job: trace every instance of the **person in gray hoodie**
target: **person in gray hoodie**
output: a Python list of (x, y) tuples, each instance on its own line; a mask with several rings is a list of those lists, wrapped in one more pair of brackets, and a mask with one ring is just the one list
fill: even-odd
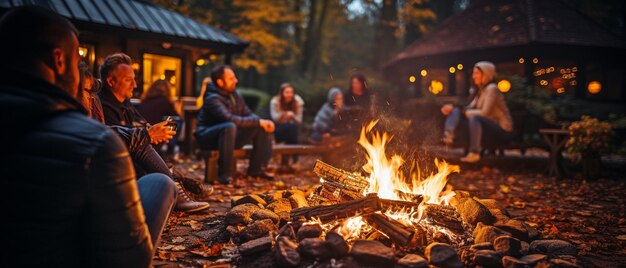
[(310, 136), (309, 141), (312, 143), (321, 143), (325, 137), (330, 137), (334, 135), (339, 134), (337, 121), (340, 121), (340, 112), (344, 104), (343, 94), (339, 88), (331, 88), (328, 93), (327, 101), (321, 108), (316, 115), (313, 124), (313, 130)]
[(467, 118), (467, 122), (469, 133), (469, 152), (466, 156), (461, 158), (461, 162), (475, 163), (480, 161), (480, 155), (481, 143), (484, 137), (490, 137), (489, 141), (497, 139), (500, 142), (505, 142), (511, 139), (513, 128), (513, 122), (503, 95), (498, 89), (494, 82), (496, 75), (496, 69), (493, 63), (485, 61), (481, 61), (474, 65), (472, 76), (472, 80), (477, 90), (471, 102), (466, 106), (462, 108), (456, 108), (449, 104), (442, 107), (441, 112), (447, 117), (445, 121), (443, 143), (450, 144), (454, 143), (455, 134), (459, 133), (458, 128), (461, 121)]

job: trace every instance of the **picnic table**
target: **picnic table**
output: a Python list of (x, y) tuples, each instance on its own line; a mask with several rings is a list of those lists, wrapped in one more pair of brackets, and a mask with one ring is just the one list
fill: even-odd
[(569, 135), (568, 130), (562, 129), (540, 129), (539, 131), (542, 136), (548, 145), (550, 152), (550, 156), (548, 166), (546, 171), (549, 177), (553, 175), (558, 178), (562, 178), (567, 175), (567, 170), (564, 164), (562, 153), (564, 146)]

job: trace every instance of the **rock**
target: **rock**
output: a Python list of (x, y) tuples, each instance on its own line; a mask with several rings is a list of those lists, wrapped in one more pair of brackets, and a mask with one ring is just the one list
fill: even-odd
[(541, 261), (546, 260), (547, 260), (548, 256), (543, 254), (529, 254), (531, 255), (527, 255), (520, 258), (520, 260), (528, 263), (531, 265), (533, 265)]
[(239, 234), (240, 239), (243, 241), (247, 241), (259, 238), (267, 235), (271, 231), (276, 231), (276, 225), (269, 219), (265, 219), (263, 220), (259, 220), (255, 221), (244, 228)]
[(279, 236), (284, 236), (294, 240), (296, 239), (296, 235), (292, 224), (289, 223), (284, 225), (278, 231)]
[(556, 258), (558, 259), (551, 259), (550, 262), (555, 266), (561, 268), (578, 268), (582, 267), (572, 262)]
[(326, 246), (325, 241), (320, 238), (306, 238), (299, 242), (298, 251), (304, 255), (310, 257), (319, 259), (324, 260), (331, 259), (332, 253), (328, 247)]
[(304, 207), (309, 207), (308, 202), (305, 197), (304, 195), (298, 194), (293, 194), (288, 198), (290, 202), (292, 209), (294, 209)]
[(341, 235), (334, 231), (329, 231), (326, 235), (325, 239), (326, 238), (325, 242), (330, 250), (332, 254), (332, 257), (336, 258), (340, 258), (348, 254), (349, 251), (349, 247), (347, 243)]
[(495, 224), (494, 226), (499, 228), (512, 234), (512, 236), (518, 239), (525, 241), (529, 241), (529, 228), (533, 228), (529, 226), (524, 222), (519, 220), (517, 220), (512, 219), (505, 222), (506, 223)]
[(470, 246), (470, 250), (493, 250), (493, 244), (490, 242), (485, 242), (476, 244)]
[(486, 242), (490, 242), (493, 243), (495, 239), (499, 236), (508, 235), (510, 236), (510, 233), (504, 231), (498, 228), (484, 224), (479, 222), (473, 232), (473, 237), (474, 235), (475, 241), (473, 241), (477, 244)]
[(312, 223), (314, 224), (305, 224), (301, 226), (298, 230), (297, 235), (298, 241), (301, 241), (306, 238), (313, 238), (320, 237), (323, 231), (321, 226), (316, 223)]
[(407, 254), (402, 257), (402, 258), (398, 260), (398, 266), (402, 267), (411, 268), (423, 268), (428, 267), (428, 261), (421, 256), (416, 254)]
[(520, 257), (521, 253), (520, 252), (522, 248), (520, 240), (510, 236), (499, 236), (494, 241), (494, 250), (503, 256), (507, 256)]
[(267, 209), (268, 209), (278, 214), (280, 212), (290, 212), (292, 208), (289, 199), (283, 198), (281, 198), (276, 200), (268, 205), (267, 204)]
[(264, 199), (257, 195), (253, 194), (249, 195), (247, 195), (235, 200), (233, 198), (235, 205), (239, 205), (247, 203), (251, 203), (252, 204), (265, 206), (267, 203)]
[(408, 254), (398, 260), (397, 264), (401, 267), (412, 268), (423, 268), (428, 267), (428, 261), (422, 257), (418, 255), (414, 254)]
[(240, 245), (239, 248), (239, 252), (243, 255), (245, 256), (264, 251), (269, 250), (272, 248), (273, 242), (272, 238), (270, 236), (266, 236), (260, 238), (249, 241)]
[(541, 234), (537, 229), (528, 225), (527, 224), (527, 228), (529, 239), (529, 241), (532, 241), (537, 239), (540, 238)]
[(295, 267), (299, 265), (301, 261), (301, 257), (297, 250), (298, 244), (285, 236), (278, 237), (274, 251), (275, 260), (277, 265), (280, 267)]
[(520, 251), (521, 255), (528, 255), (529, 251), (529, 243), (524, 241), (521, 241), (521, 249)]
[(497, 267), (501, 266), (501, 260), (502, 256), (495, 251), (494, 250), (490, 250), (484, 249), (486, 250), (479, 250), (475, 252), (474, 253), (474, 264), (479, 266), (486, 267)]
[(252, 220), (251, 215), (255, 212), (261, 209), (261, 208), (253, 204), (248, 203), (244, 204), (238, 205), (234, 207), (228, 212), (227, 212), (225, 220), (227, 224), (232, 225), (244, 225), (248, 223)]
[(285, 191), (279, 190), (281, 191), (277, 191), (270, 195), (267, 196), (269, 197), (265, 200), (268, 201), (268, 204), (279, 199), (283, 198), (283, 195)]
[(464, 267), (455, 249), (451, 246), (447, 244), (434, 242), (427, 246), (425, 250), (425, 255), (431, 265), (454, 268), (455, 267)]
[(350, 255), (354, 258), (359, 262), (369, 265), (374, 266), (392, 266), (394, 263), (394, 256), (395, 254), (393, 249), (388, 247), (377, 241), (367, 240), (358, 240), (354, 241)]
[(227, 225), (226, 231), (229, 235), (229, 237), (234, 238), (238, 237), (238, 235), (241, 229), (243, 229), (243, 227), (233, 226), (234, 225), (229, 225), (228, 227)]
[(458, 204), (457, 209), (461, 215), (464, 220), (472, 226), (476, 226), (477, 222), (481, 222), (485, 224), (489, 224), (494, 223), (495, 219), (487, 207), (483, 205), (479, 202), (473, 199), (466, 199), (465, 201)]
[(534, 240), (530, 245), (529, 252), (534, 254), (535, 253), (550, 255), (577, 255), (577, 248), (570, 243), (562, 240)]
[(292, 189), (290, 190), (284, 191), (283, 196), (283, 198), (288, 198), (292, 196), (293, 195), (297, 195), (306, 196), (304, 192), (300, 190), (296, 189)]
[(270, 210), (266, 209), (262, 209), (255, 212), (251, 215), (251, 217), (253, 220), (257, 220), (268, 219), (272, 220), (273, 223), (276, 224), (279, 222), (280, 218), (278, 215)]
[(523, 268), (530, 267), (530, 265), (528, 262), (522, 261), (514, 257), (510, 256), (504, 256), (502, 259), (502, 266), (506, 268)]
[(282, 226), (290, 221), (290, 213), (286, 211), (281, 211), (276, 213), (279, 217), (279, 226)]

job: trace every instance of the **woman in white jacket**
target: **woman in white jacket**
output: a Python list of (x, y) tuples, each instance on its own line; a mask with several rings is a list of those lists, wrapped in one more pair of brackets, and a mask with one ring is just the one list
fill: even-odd
[(466, 118), (469, 132), (469, 152), (467, 156), (461, 158), (462, 162), (474, 163), (480, 161), (481, 142), (487, 137), (491, 140), (506, 141), (512, 139), (513, 123), (506, 103), (504, 97), (494, 82), (496, 75), (495, 65), (492, 62), (482, 61), (475, 64), (472, 75), (472, 80), (477, 90), (475, 95), (470, 104), (462, 108), (456, 108), (449, 104), (442, 107), (441, 112), (447, 117), (444, 129), (444, 134), (443, 141), (447, 144), (453, 144), (455, 133), (459, 133), (457, 127)]
[[(304, 102), (300, 96), (296, 94), (293, 86), (287, 83), (280, 85), (279, 94), (271, 99), (270, 106), (270, 112), (272, 120), (276, 123), (275, 139), (277, 143), (283, 142), (287, 144), (298, 144), (299, 130), (303, 117)], [(282, 163), (284, 167), (288, 165), (289, 157), (283, 157)], [(297, 156), (293, 156), (294, 164), (297, 160)]]

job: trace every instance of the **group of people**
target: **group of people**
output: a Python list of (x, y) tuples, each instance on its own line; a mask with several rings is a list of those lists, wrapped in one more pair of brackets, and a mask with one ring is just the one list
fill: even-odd
[[(6, 37), (0, 44), (0, 70), (5, 76), (0, 82), (0, 116), (3, 123), (2, 140), (6, 141), (0, 156), (2, 184), (7, 191), (2, 197), (7, 205), (8, 218), (2, 221), (0, 228), (5, 231), (4, 243), (11, 246), (3, 252), (0, 266), (106, 267), (145, 267), (149, 265), (162, 230), (172, 209), (189, 212), (206, 209), (210, 204), (192, 200), (181, 187), (181, 175), (173, 173), (152, 145), (169, 142), (176, 134), (172, 121), (151, 114), (147, 121), (141, 112), (165, 109), (161, 114), (176, 113), (176, 107), (169, 107), (169, 85), (158, 82), (149, 90), (139, 110), (129, 102), (136, 84), (131, 58), (123, 53), (109, 54), (100, 67), (100, 80), (96, 79), (85, 64), (80, 62), (78, 37), (79, 33), (71, 22), (50, 10), (29, 6), (10, 10), (0, 20), (0, 36)], [(219, 169), (219, 183), (232, 183), (231, 167), (233, 149), (249, 143), (254, 146), (247, 174), (250, 176), (272, 179), (265, 168), (272, 153), (272, 136), (279, 142), (297, 143), (305, 103), (290, 84), (282, 84), (279, 95), (271, 100), (271, 120), (261, 118), (253, 113), (236, 90), (237, 78), (231, 66), (220, 66), (213, 69), (203, 97), (195, 137), (202, 148), (220, 150)], [(505, 139), (509, 137), (513, 127), (506, 103), (493, 83), (496, 68), (489, 62), (478, 62), (474, 68), (473, 80), (477, 88), (470, 104), (459, 107), (445, 105), (441, 112), (447, 116), (443, 140), (446, 144), (454, 143), (465, 123), (469, 131), (470, 151), (463, 161), (478, 162), (481, 141), (487, 134)], [(335, 87), (329, 91), (327, 101), (316, 115), (309, 141), (317, 143), (345, 134), (345, 128), (354, 120), (366, 120), (371, 114), (371, 98), (365, 78), (356, 74), (350, 81), (350, 89), (345, 93)], [(341, 122), (350, 114), (355, 115), (347, 122)]]
[[(304, 103), (303, 99), (297, 95), (293, 86), (287, 83), (281, 85), (277, 96), (273, 97), (270, 103), (270, 110), (271, 120), (261, 118), (252, 112), (236, 89), (238, 80), (234, 71), (230, 66), (222, 65), (214, 68), (211, 73), (211, 78), (203, 90), (202, 103), (199, 113), (195, 136), (200, 148), (210, 150), (219, 150), (218, 169), (218, 182), (229, 185), (233, 180), (231, 169), (234, 149), (242, 147), (246, 144), (252, 144), (253, 148), (247, 173), (251, 177), (258, 177), (266, 179), (273, 179), (272, 173), (267, 172), (266, 168), (272, 154), (273, 139), (278, 143), (299, 144), (300, 127), (303, 119)], [(339, 123), (342, 119), (341, 113), (349, 112), (370, 114), (370, 95), (364, 75), (354, 75), (351, 80), (350, 90), (345, 94), (348, 100), (344, 101), (344, 95), (339, 89), (334, 88), (329, 91), (327, 101), (318, 112), (313, 124), (313, 129), (309, 139), (311, 143), (320, 144), (332, 138), (345, 134), (346, 123)], [(288, 165), (290, 158), (286, 157), (282, 159), (284, 167)], [(297, 161), (297, 157), (293, 156), (292, 160)]]

